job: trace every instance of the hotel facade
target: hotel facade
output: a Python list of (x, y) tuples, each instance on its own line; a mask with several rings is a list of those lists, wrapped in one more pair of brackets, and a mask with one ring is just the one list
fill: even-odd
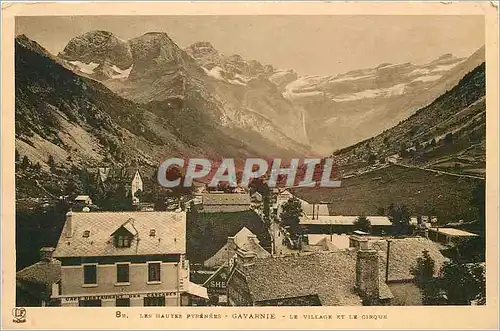
[(52, 299), (59, 301), (61, 306), (69, 307), (82, 306), (186, 306), (200, 299), (208, 299), (206, 289), (189, 281), (189, 261), (185, 259), (186, 247), (186, 212), (69, 212), (53, 257), (61, 262), (61, 280), (52, 286)]

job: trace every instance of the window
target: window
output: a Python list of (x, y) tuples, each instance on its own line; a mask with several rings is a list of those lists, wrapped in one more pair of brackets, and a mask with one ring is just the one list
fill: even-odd
[(89, 238), (90, 234), (90, 231), (89, 230), (85, 230), (83, 233), (83, 237), (85, 238)]
[(128, 298), (117, 298), (116, 301), (116, 307), (129, 307), (130, 305), (130, 299)]
[(102, 306), (101, 300), (97, 299), (99, 300), (80, 300), (79, 302), (79, 306), (84, 307), (98, 307)]
[(145, 297), (144, 300), (144, 306), (165, 306), (165, 297)]
[(156, 234), (155, 229), (151, 229), (150, 232), (150, 236), (154, 237)]
[(131, 237), (126, 235), (118, 235), (116, 239), (116, 246), (119, 247), (130, 247), (131, 245)]
[(125, 264), (121, 263), (123, 264), (118, 264), (116, 265), (117, 275), (117, 283), (129, 283), (129, 264)]
[(85, 265), (83, 266), (84, 276), (84, 284), (92, 285), (96, 285), (97, 283), (97, 265)]
[(161, 268), (161, 264), (158, 262), (154, 262), (152, 263), (148, 263), (148, 282), (159, 282), (161, 281), (160, 274)]

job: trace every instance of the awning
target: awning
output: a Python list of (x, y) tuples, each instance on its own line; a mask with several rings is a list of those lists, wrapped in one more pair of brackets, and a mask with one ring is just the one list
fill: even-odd
[(187, 288), (187, 292), (191, 295), (206, 299), (209, 299), (207, 291), (207, 288), (191, 282), (189, 282)]

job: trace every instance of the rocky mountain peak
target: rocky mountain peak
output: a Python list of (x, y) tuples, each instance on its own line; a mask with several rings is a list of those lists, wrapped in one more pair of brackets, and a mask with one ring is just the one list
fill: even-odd
[(100, 64), (107, 62), (112, 64), (123, 70), (129, 68), (132, 64), (132, 54), (128, 42), (119, 38), (112, 33), (107, 31), (97, 30), (93, 30), (71, 39), (62, 52), (57, 56), (69, 61), (78, 61), (87, 64), (91, 63)]
[(129, 44), (131, 49), (134, 66), (130, 75), (130, 79), (137, 79), (143, 77), (162, 75), (166, 72), (184, 67), (193, 60), (183, 50), (179, 48), (171, 38), (165, 32), (149, 32), (139, 37), (129, 40)]
[(223, 56), (220, 52), (216, 50), (214, 46), (210, 42), (203, 41), (197, 42), (192, 44), (185, 49), (186, 53), (188, 54), (198, 63), (209, 70), (220, 64)]
[(206, 41), (199, 41), (201, 42), (197, 42), (190, 45), (186, 48), (186, 52), (194, 58), (205, 56), (210, 54), (214, 54), (218, 55), (219, 53), (211, 43)]

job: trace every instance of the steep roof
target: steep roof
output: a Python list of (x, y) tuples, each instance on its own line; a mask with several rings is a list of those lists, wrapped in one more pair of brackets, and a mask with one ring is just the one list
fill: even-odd
[(90, 168), (89, 167), (88, 172), (92, 174), (97, 175), (98, 181), (105, 182), (109, 180), (124, 180), (131, 181), (134, 177), (138, 170), (142, 177), (141, 171), (136, 167), (110, 167), (102, 166), (104, 167)]
[[(361, 306), (361, 299), (355, 291), (356, 273), (356, 251), (351, 249), (326, 252), (304, 253), (297, 255), (290, 255), (260, 259), (254, 259), (253, 264), (239, 267), (246, 276), (247, 282), (252, 298), (256, 302), (284, 298), (298, 297), (312, 295), (317, 295), (323, 306), (336, 306), (340, 305), (351, 306)], [(380, 298), (391, 298), (392, 294), (384, 281), (380, 278)]]
[(329, 214), (328, 205), (326, 204), (314, 203), (313, 204), (308, 202), (308, 201), (298, 198), (301, 203), (303, 214), (308, 215), (317, 215), (328, 216)]
[(46, 287), (50, 287), (53, 283), (57, 283), (61, 277), (61, 262), (55, 259), (50, 260), (52, 261), (40, 261), (36, 263), (24, 268), (20, 270), (16, 273), (16, 279), (32, 283), (42, 284), (46, 286)]
[(228, 259), (234, 255), (238, 249), (245, 251), (255, 252), (258, 258), (261, 258), (270, 256), (270, 253), (263, 248), (259, 243), (259, 241), (256, 236), (250, 230), (245, 227), (243, 227), (240, 231), (233, 236), (228, 238), (233, 240), (234, 244), (230, 242), (226, 242), (222, 248), (218, 250), (215, 254), (204, 262), (205, 267), (217, 267), (227, 263)]
[(339, 248), (334, 245), (327, 237), (324, 237), (316, 243), (314, 244), (304, 245), (303, 250), (303, 251), (307, 252), (322, 251), (331, 251), (339, 249)]
[(455, 237), (478, 237), (479, 235), (466, 231), (454, 228), (446, 228), (440, 227), (442, 228), (431, 228), (428, 230), (433, 231), (434, 231)]
[[(356, 220), (359, 216), (342, 216), (338, 215), (332, 216), (324, 216), (320, 214), (320, 215), (317, 219), (303, 218), (300, 220), (300, 224), (308, 224), (329, 225), (353, 225)], [(388, 226), (392, 225), (390, 219), (386, 216), (366, 216), (370, 222), (371, 225), (384, 225)]]
[[(170, 254), (184, 254), (186, 250), (186, 213), (182, 212), (72, 212), (72, 236), (68, 239), (65, 234), (69, 225), (66, 220), (53, 257), (108, 256), (137, 255)], [(125, 228), (134, 236), (130, 247), (120, 248), (115, 247), (113, 239), (111, 235), (120, 228)], [(154, 236), (149, 235), (151, 230), (155, 230)], [(85, 231), (89, 231), (88, 237), (83, 236)]]
[[(411, 269), (416, 266), (417, 259), (423, 255), (423, 251), (425, 250), (429, 251), (430, 256), (435, 262), (435, 275), (437, 276), (440, 268), (448, 259), (442, 255), (440, 248), (442, 248), (440, 245), (428, 239), (419, 237), (411, 237), (413, 238), (396, 239), (392, 239), (390, 246), (389, 259), (389, 281), (404, 281), (413, 279), (414, 277), (411, 273)], [(372, 247), (380, 251), (383, 263), (384, 273), (385, 275), (387, 248), (388, 244), (386, 240), (375, 240), (371, 242)]]
[(248, 194), (234, 193), (227, 194), (223, 193), (216, 193), (212, 194), (208, 193), (203, 195), (203, 204), (206, 205), (250, 205), (250, 197)]

